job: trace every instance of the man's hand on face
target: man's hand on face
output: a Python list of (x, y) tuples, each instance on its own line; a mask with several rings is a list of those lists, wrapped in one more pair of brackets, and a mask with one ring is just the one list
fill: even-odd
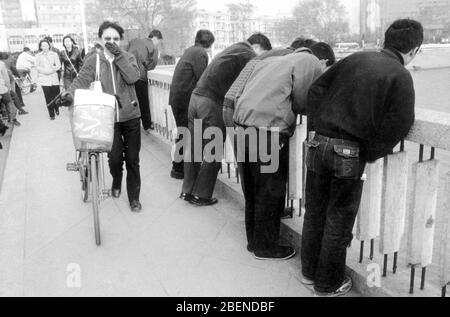
[(105, 47), (110, 53), (116, 57), (117, 57), (122, 54), (122, 51), (119, 46), (115, 43), (107, 42), (105, 45)]

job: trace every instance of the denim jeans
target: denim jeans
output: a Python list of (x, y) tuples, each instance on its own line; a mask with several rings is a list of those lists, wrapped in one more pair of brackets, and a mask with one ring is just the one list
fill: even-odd
[(305, 277), (315, 281), (315, 290), (321, 292), (334, 292), (340, 287), (345, 277), (345, 273), (347, 249), (353, 238), (352, 232), (360, 204), (363, 185), (362, 177), (366, 163), (360, 157), (360, 148), (358, 143), (345, 140), (334, 139), (316, 135), (312, 141), (307, 142), (308, 153), (307, 154), (306, 209), (302, 239), (302, 270)]

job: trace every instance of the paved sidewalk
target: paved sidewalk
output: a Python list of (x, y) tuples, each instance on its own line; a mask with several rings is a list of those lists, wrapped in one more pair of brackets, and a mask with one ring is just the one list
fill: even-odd
[[(44, 103), (43, 95), (39, 92), (25, 98), (30, 115), (21, 118), (22, 126), (14, 130), (0, 198), (0, 296), (192, 296), (301, 297), (312, 296), (311, 292), (300, 284), (299, 256), (289, 262), (263, 262), (255, 260), (246, 250), (243, 210), (223, 200), (215, 207), (195, 208), (178, 199), (181, 183), (169, 178), (169, 164), (166, 153), (147, 137), (143, 135), (143, 149), (141, 155), (143, 213), (135, 215), (130, 212), (126, 198), (105, 201), (101, 206), (102, 247), (95, 247), (91, 205), (82, 203), (78, 175), (65, 170), (66, 163), (74, 161), (74, 153), (67, 111), (63, 110), (57, 121), (50, 121)], [(81, 268), (81, 288), (69, 288), (67, 282), (71, 281), (71, 263)]]

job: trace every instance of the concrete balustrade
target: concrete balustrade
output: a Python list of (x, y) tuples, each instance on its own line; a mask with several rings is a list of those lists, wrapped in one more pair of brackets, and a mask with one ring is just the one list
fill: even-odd
[[(356, 236), (358, 240), (363, 241), (379, 239), (379, 250), (382, 255), (401, 252), (406, 254), (406, 259), (409, 264), (425, 267), (433, 263), (433, 255), (437, 258), (441, 287), (450, 282), (450, 173), (445, 178), (446, 186), (444, 190), (446, 197), (444, 217), (436, 219), (436, 210), (438, 194), (439, 168), (439, 162), (434, 159), (414, 164), (413, 175), (410, 174), (410, 159), (407, 152), (398, 152), (368, 166), (365, 173), (366, 178), (360, 210), (356, 226)], [(450, 114), (417, 108), (416, 113), (416, 121), (405, 141), (434, 148), (438, 150), (450, 151)], [(171, 81), (174, 68), (165, 67), (149, 73), (149, 86), (153, 118), (160, 134), (168, 138), (167, 132), (175, 131), (176, 127), (168, 100)], [(303, 150), (303, 142), (306, 138), (306, 125), (299, 125), (290, 143), (290, 152), (289, 199), (293, 201), (303, 199), (304, 181)], [(231, 146), (227, 143), (225, 163), (234, 163), (234, 156), (230, 154)], [(438, 237), (434, 237), (437, 222), (441, 222), (443, 230)], [(413, 197), (412, 210), (407, 214), (407, 197)], [(439, 254), (433, 254), (435, 238), (440, 244)], [(408, 196), (408, 188), (413, 188), (412, 196)]]
[(381, 229), (380, 254), (392, 254), (400, 251), (401, 241), (404, 233), (405, 225), (406, 204), (407, 194), (408, 168), (408, 157), (406, 151), (388, 156), (385, 160), (385, 166), (383, 192), (381, 215)]
[(370, 241), (378, 238), (380, 234), (380, 225), (381, 209), (383, 186), (383, 176), (384, 160), (379, 160), (372, 164), (368, 164), (365, 171), (366, 179), (357, 220), (357, 229), (356, 236), (359, 241)]
[(408, 263), (412, 265), (419, 265), (422, 267), (426, 267), (432, 264), (434, 240), (434, 235), (436, 224), (436, 211), (439, 175), (439, 162), (435, 160), (418, 163), (414, 165), (415, 174), (414, 195), (414, 203), (411, 215), (408, 239)]

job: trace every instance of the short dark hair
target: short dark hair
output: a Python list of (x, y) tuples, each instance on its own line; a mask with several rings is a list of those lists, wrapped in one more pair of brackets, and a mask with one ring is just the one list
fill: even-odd
[(42, 39), (39, 43), (39, 47), (38, 45), (39, 51), (42, 51), (42, 48), (41, 47), (43, 43), (47, 43), (49, 46), (50, 48), (51, 46), (50, 42), (46, 39)]
[(51, 36), (47, 36), (43, 39), (46, 40), (49, 44), (53, 43), (53, 40)]
[(317, 43), (315, 40), (302, 38), (303, 37), (299, 37), (294, 40), (290, 47), (291, 48), (295, 50), (305, 47), (308, 48)]
[(198, 44), (205, 48), (210, 48), (213, 44), (215, 42), (215, 38), (212, 32), (208, 30), (199, 30), (196, 35), (195, 42), (195, 44)]
[(264, 50), (268, 51), (272, 50), (272, 46), (270, 41), (268, 37), (263, 34), (258, 32), (258, 33), (253, 34), (247, 41), (252, 45), (259, 44)]
[(28, 47), (24, 47), (23, 52), (31, 52), (31, 49)]
[(424, 38), (424, 30), (422, 25), (420, 22), (410, 19), (401, 19), (394, 22), (387, 30), (385, 34), (385, 48), (393, 48), (399, 51), (404, 54), (406, 54), (412, 50), (422, 45)]
[(124, 30), (118, 23), (109, 21), (105, 21), (100, 25), (98, 33), (98, 37), (101, 38), (105, 30), (106, 30), (110, 28), (114, 29), (119, 33), (120, 37), (122, 40), (125, 32)]
[(4, 52), (0, 52), (0, 60), (8, 60), (10, 55), (8, 54), (10, 53)]
[(315, 44), (310, 47), (309, 48), (316, 57), (320, 60), (328, 60), (327, 64), (325, 65), (330, 66), (331, 66), (335, 64), (336, 60), (335, 54), (331, 46), (323, 42), (320, 42)]
[(163, 40), (163, 36), (160, 30), (154, 29), (154, 31), (153, 29), (149, 35), (149, 38), (153, 38), (156, 37), (161, 40)]

